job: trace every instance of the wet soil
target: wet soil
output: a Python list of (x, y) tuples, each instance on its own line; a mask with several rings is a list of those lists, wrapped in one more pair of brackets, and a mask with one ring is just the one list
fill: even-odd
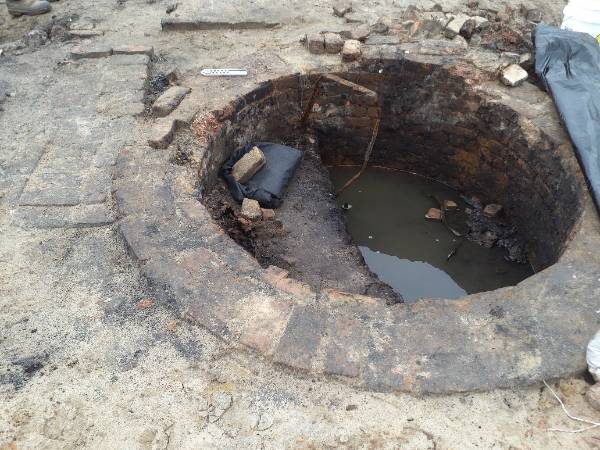
[(347, 232), (344, 217), (333, 193), (333, 187), (328, 173), (315, 150), (317, 141), (312, 137), (306, 137), (283, 143), (303, 150), (303, 160), (287, 190), (282, 206), (275, 211), (275, 219), (252, 223), (239, 217), (240, 206), (233, 201), (224, 183), (220, 179), (203, 200), (213, 217), (234, 240), (252, 254), (263, 267), (274, 265), (287, 270), (292, 277), (310, 285), (317, 292), (327, 288), (336, 289), (351, 293), (369, 295), (384, 299), (388, 304), (402, 302), (401, 296), (369, 270), (359, 250)]
[[(290, 139), (282, 143), (303, 150), (303, 160), (285, 194), (283, 205), (274, 212), (274, 219), (251, 222), (240, 216), (240, 206), (232, 198), (224, 182), (220, 179), (204, 198), (204, 202), (213, 217), (234, 240), (252, 254), (264, 268), (273, 265), (287, 270), (291, 276), (309, 285), (317, 292), (327, 288), (382, 298), (389, 304), (421, 298), (454, 298), (516, 284), (532, 274), (526, 255), (525, 246), (509, 219), (502, 213), (493, 218), (486, 217), (477, 198), (463, 196), (447, 187), (421, 177), (383, 169), (371, 168), (337, 199), (334, 192), (359, 169), (354, 167), (325, 168), (318, 154), (315, 135), (306, 134), (299, 138)], [(445, 212), (445, 223), (428, 221), (423, 217), (428, 208), (438, 206), (441, 199), (454, 201), (460, 207)], [(346, 209), (349, 202), (353, 209)]]

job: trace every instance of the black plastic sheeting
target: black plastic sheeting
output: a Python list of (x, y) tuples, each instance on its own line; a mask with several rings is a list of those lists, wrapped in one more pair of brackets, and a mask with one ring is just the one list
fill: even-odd
[(600, 212), (600, 47), (595, 39), (587, 34), (565, 30), (546, 25), (539, 25), (535, 32), (535, 45), (536, 49), (535, 68), (537, 74), (543, 81), (553, 98), (562, 120), (574, 145), (578, 158), (588, 182), (597, 208)]
[[(302, 159), (302, 152), (294, 148), (279, 144), (264, 142), (249, 143), (234, 152), (221, 169), (221, 175), (225, 180), (234, 199), (240, 204), (244, 198), (256, 199), (263, 208), (276, 208), (281, 205), (285, 189)], [(245, 185), (236, 181), (232, 175), (232, 169), (235, 163), (251, 150), (253, 146), (259, 147), (265, 155), (266, 163)]]

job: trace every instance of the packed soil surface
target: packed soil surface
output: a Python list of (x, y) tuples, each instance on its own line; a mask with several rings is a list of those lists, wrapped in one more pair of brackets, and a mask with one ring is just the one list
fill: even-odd
[(303, 150), (303, 159), (288, 188), (281, 207), (276, 210), (274, 220), (251, 222), (239, 216), (241, 207), (232, 198), (224, 182), (220, 179), (204, 200), (213, 217), (233, 239), (251, 253), (264, 267), (275, 265), (288, 271), (291, 276), (308, 284), (317, 292), (323, 289), (332, 288), (356, 294), (370, 295), (384, 299), (388, 303), (402, 302), (401, 296), (368, 269), (359, 250), (346, 230), (345, 220), (341, 210), (337, 204), (329, 174), (315, 150), (315, 139), (311, 137), (285, 143)]
[[(232, 93), (240, 94), (242, 79), (203, 79), (197, 75), (206, 67), (249, 67), (246, 92), (254, 82), (281, 74), (317, 70), (339, 64), (339, 55), (311, 55), (297, 41), (307, 34), (353, 27), (331, 13), (332, 0), (317, 0), (313, 2), (150, 0), (62, 0), (52, 3), (52, 12), (43, 16), (11, 18), (0, 1), (0, 195), (0, 449), (44, 448), (51, 449), (165, 449), (169, 448), (286, 449), (347, 448), (354, 449), (576, 449), (599, 448), (598, 428), (581, 433), (554, 433), (550, 428), (577, 430), (582, 425), (567, 418), (553, 394), (542, 384), (493, 391), (418, 397), (399, 392), (379, 393), (356, 389), (344, 381), (283, 369), (262, 357), (225, 342), (181, 317), (171, 305), (153, 300), (140, 269), (127, 252), (115, 222), (91, 225), (74, 218), (81, 211), (113, 210), (111, 173), (122, 148), (139, 147), (144, 155), (154, 155), (146, 143), (154, 122), (115, 109), (134, 101), (134, 85), (130, 72), (104, 58), (73, 62), (68, 57), (71, 46), (154, 46), (156, 67), (164, 58), (180, 70), (179, 84), (193, 88), (180, 110), (221, 108)], [(252, 2), (267, 21), (280, 21), (282, 26), (269, 30), (214, 30), (174, 33), (160, 30), (168, 6), (178, 5), (171, 17), (190, 18), (216, 16), (237, 7), (236, 20), (254, 20), (246, 14)], [(451, 11), (470, 11), (471, 1), (387, 0), (383, 2), (352, 2), (357, 15), (394, 18), (412, 3), (426, 11), (438, 4)], [(598, 422), (600, 416), (584, 398), (589, 382), (579, 377), (550, 383), (572, 414)], [(58, 196), (84, 187), (84, 183), (107, 187), (105, 202), (72, 206), (48, 200), (50, 189)], [(544, 21), (558, 25), (566, 0), (528, 0), (544, 10)], [(74, 18), (69, 29), (99, 31), (95, 38), (63, 40), (62, 26), (46, 26), (64, 18)], [(52, 174), (55, 185), (40, 185), (36, 206), (20, 201), (28, 182), (47, 179)], [(303, 182), (300, 169), (276, 218), (282, 222), (295, 185)], [(522, 1), (479, 1), (518, 9)], [(271, 17), (277, 8), (285, 8), (290, 18)], [(156, 96), (162, 82), (147, 80)], [(314, 237), (309, 247), (314, 251), (321, 244)], [(560, 289), (559, 285), (549, 284), (548, 291)]]

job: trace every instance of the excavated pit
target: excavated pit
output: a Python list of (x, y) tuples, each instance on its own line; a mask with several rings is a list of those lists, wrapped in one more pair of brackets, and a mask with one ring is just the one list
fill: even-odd
[[(572, 149), (549, 97), (530, 83), (511, 90), (457, 56), (431, 54), (432, 49), (413, 47), (365, 46), (361, 60), (350, 70), (337, 76), (377, 93), (381, 110), (381, 125), (370, 164), (427, 175), (485, 203), (501, 203), (509, 220), (517, 228), (535, 273), (517, 284), (449, 300), (436, 298), (386, 305), (381, 292), (349, 293), (347, 279), (332, 288), (302, 282), (293, 253), (274, 254), (275, 260), (255, 258), (243, 232), (238, 238), (215, 215), (211, 199), (219, 200), (219, 169), (235, 149), (248, 142), (267, 140), (295, 145), (307, 152), (308, 172), (298, 172), (276, 217), (294, 202), (294, 183), (301, 187), (297, 201), (306, 205), (307, 228), (334, 214), (325, 223), (339, 225), (333, 235), (349, 255), (343, 218), (333, 197), (316, 209), (313, 194), (333, 192), (325, 166), (360, 165), (372, 133), (373, 105), (361, 88), (327, 76), (306, 124), (299, 123), (319, 74), (282, 76), (256, 85), (250, 79), (231, 86), (227, 102), (217, 109), (204, 108), (194, 119), (189, 129), (179, 129), (171, 151), (125, 148), (115, 168), (115, 201), (120, 213), (119, 230), (132, 256), (138, 261), (155, 300), (174, 304), (182, 316), (226, 341), (256, 351), (275, 364), (317, 375), (332, 376), (368, 390), (422, 393), (448, 393), (508, 387), (582, 373), (586, 367), (584, 347), (598, 327), (600, 223)], [(349, 258), (354, 272), (369, 275), (364, 266)], [(207, 89), (218, 89), (222, 80), (205, 79)], [(322, 247), (311, 232), (308, 249)], [(307, 174), (319, 174), (324, 184), (314, 183)], [(323, 272), (337, 273), (335, 264)], [(235, 208), (227, 213), (235, 220)]]
[[(370, 271), (357, 247), (347, 232), (342, 211), (337, 203), (328, 173), (323, 166), (361, 165), (376, 122), (381, 121), (369, 164), (418, 174), (442, 183), (480, 204), (497, 203), (503, 205), (502, 224), (514, 230), (496, 244), (505, 248), (507, 258), (517, 259), (538, 271), (556, 262), (564, 249), (581, 209), (578, 183), (573, 172), (566, 171), (560, 154), (543, 134), (533, 135), (515, 111), (481, 96), (469, 86), (464, 77), (445, 71), (429, 73), (426, 64), (405, 64), (400, 68), (374, 73), (361, 72), (326, 75), (284, 77), (273, 81), (239, 99), (235, 114), (225, 117), (227, 125), (213, 145), (214, 158), (203, 179), (204, 201), (213, 217), (234, 240), (255, 256), (263, 267), (277, 266), (318, 293), (325, 288), (386, 299), (387, 304), (402, 302), (401, 289), (395, 291)], [(238, 219), (239, 208), (231, 199), (223, 183), (217, 177), (218, 169), (231, 152), (246, 143), (259, 141), (285, 143), (304, 151), (303, 161), (286, 194), (283, 206), (275, 212), (275, 221), (252, 223)], [(479, 226), (479, 234), (463, 232), (475, 241), (496, 224)], [(512, 277), (513, 285), (523, 277)]]

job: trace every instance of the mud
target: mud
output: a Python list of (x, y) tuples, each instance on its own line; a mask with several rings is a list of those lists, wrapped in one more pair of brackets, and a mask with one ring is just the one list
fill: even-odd
[(327, 288), (336, 289), (355, 294), (363, 294), (381, 298), (390, 304), (401, 302), (403, 298), (368, 269), (359, 250), (347, 232), (342, 211), (337, 205), (329, 175), (315, 149), (316, 140), (311, 136), (290, 140), (284, 143), (302, 150), (304, 154), (302, 162), (287, 190), (282, 206), (275, 211), (275, 219), (253, 223), (238, 217), (240, 206), (233, 201), (223, 181), (219, 180), (203, 201), (213, 217), (232, 238), (254, 256), (263, 267), (274, 265), (289, 271), (290, 276), (309, 285), (317, 292)]

